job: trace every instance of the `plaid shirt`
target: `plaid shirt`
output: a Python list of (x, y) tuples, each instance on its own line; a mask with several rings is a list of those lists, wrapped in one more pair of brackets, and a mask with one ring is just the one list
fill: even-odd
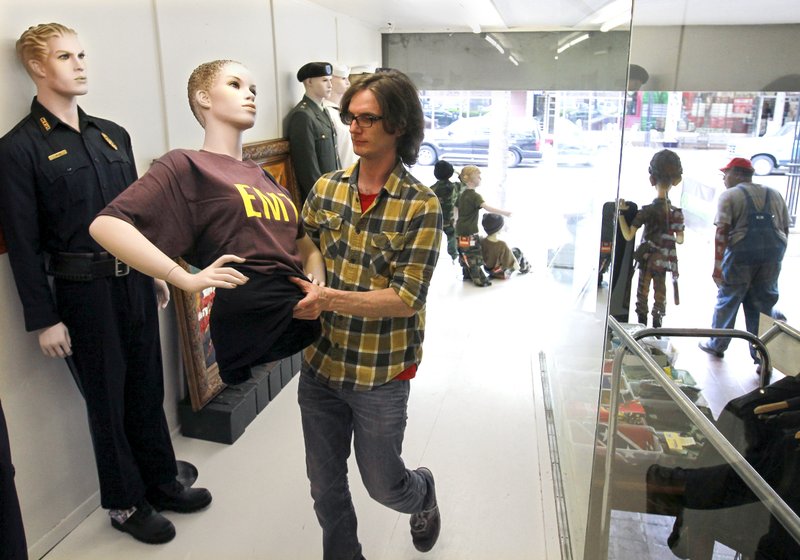
[(426, 295), (438, 256), (442, 233), (442, 216), (437, 198), (433, 192), (414, 178), (399, 161), (369, 210), (362, 213), (357, 184), (359, 164), (325, 175), (317, 181), (304, 206), (302, 216), (305, 228), (324, 256), (327, 273), (326, 285), (335, 289), (349, 291), (370, 291), (391, 287), (406, 305), (418, 311), (410, 317), (367, 318), (334, 312), (323, 312), (321, 316), (322, 332), (320, 339), (305, 350), (303, 368), (331, 387), (367, 390), (386, 383), (411, 365), (420, 363), (424, 336)]

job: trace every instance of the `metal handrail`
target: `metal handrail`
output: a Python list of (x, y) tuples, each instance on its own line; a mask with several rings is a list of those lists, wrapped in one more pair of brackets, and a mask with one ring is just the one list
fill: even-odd
[[(625, 331), (613, 317), (609, 317), (609, 327), (620, 339), (622, 344), (615, 352), (613, 361), (606, 447), (600, 528), (601, 538), (604, 547), (608, 546), (610, 513), (610, 476), (615, 450), (615, 437), (619, 402), (619, 392), (623, 358), (627, 350), (641, 359), (644, 366), (678, 406), (696, 425), (726, 461), (736, 472), (770, 512), (792, 536), (796, 541), (800, 542), (800, 519), (793, 511), (717, 429), (714, 425), (677, 386), (636, 339), (648, 336), (694, 336), (698, 337), (723, 336), (745, 339), (754, 344), (762, 355), (762, 382), (767, 378), (771, 369), (768, 353), (762, 341), (750, 333), (731, 329), (644, 329), (636, 333), (635, 338)], [(789, 334), (797, 334), (800, 341), (800, 333), (792, 329)]]

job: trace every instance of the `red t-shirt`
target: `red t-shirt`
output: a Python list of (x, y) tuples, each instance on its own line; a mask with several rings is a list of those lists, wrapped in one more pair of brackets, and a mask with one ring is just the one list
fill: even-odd
[(170, 257), (182, 257), (197, 268), (204, 268), (224, 254), (233, 254), (245, 258), (244, 267), (266, 274), (277, 272), (302, 273), (302, 261), (295, 241), (305, 234), (302, 222), (287, 190), (269, 180), (263, 171), (255, 162), (237, 160), (229, 156), (204, 151), (173, 150), (156, 160), (149, 171), (114, 200), (99, 214), (116, 217), (132, 224), (150, 241)]

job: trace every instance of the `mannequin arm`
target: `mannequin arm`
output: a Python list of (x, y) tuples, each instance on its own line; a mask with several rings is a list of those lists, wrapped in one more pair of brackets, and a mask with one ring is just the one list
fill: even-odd
[(480, 206), (488, 212), (499, 214), (508, 217), (512, 216), (512, 212), (504, 210), (499, 208), (493, 207), (485, 203)]
[(306, 234), (301, 238), (297, 240), (298, 248), (302, 258), (304, 271), (311, 281), (317, 285), (324, 286), (326, 281), (326, 274), (323, 256), (310, 237)]
[(130, 266), (143, 273), (166, 281), (188, 292), (196, 292), (208, 287), (233, 288), (246, 282), (248, 277), (236, 270), (222, 265), (229, 262), (243, 263), (244, 259), (234, 255), (223, 255), (212, 264), (196, 274), (192, 274), (185, 270), (160, 250), (132, 225), (120, 219), (110, 216), (100, 215), (90, 225), (89, 231), (92, 237), (109, 252)]

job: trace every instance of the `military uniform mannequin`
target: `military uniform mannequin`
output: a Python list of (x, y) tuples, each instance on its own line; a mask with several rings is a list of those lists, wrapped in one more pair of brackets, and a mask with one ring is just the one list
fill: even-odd
[(301, 101), (294, 107), (287, 117), (287, 130), (286, 135), (290, 143), (291, 157), (301, 196), (301, 203), (305, 200), (315, 183), (323, 174), (339, 169), (341, 165), (337, 151), (336, 129), (329, 114), (323, 107), (323, 100), (330, 97), (332, 89), (331, 80), (332, 66), (325, 62), (310, 62), (301, 67), (297, 74), (298, 81), (304, 84), (305, 94)]
[(355, 155), (348, 125), (345, 125), (341, 120), (339, 104), (344, 93), (350, 85), (349, 77), (350, 69), (345, 65), (337, 63), (332, 65), (332, 91), (329, 99), (323, 101), (325, 107), (332, 119), (336, 132), (337, 151), (340, 159), (341, 168), (347, 168), (354, 164), (357, 159)]
[[(206, 489), (186, 489), (176, 479), (176, 462), (162, 405), (164, 395), (156, 294), (163, 308), (170, 299), (164, 283), (131, 270), (104, 251), (89, 236), (88, 227), (95, 214), (137, 178), (129, 134), (115, 123), (88, 115), (78, 107), (77, 97), (88, 92), (84, 51), (74, 31), (60, 24), (44, 24), (29, 28), (17, 42), (17, 53), (37, 88), (30, 114), (0, 140), (0, 213), (15, 281), (23, 306), (26, 330), (37, 332), (41, 349), (49, 357), (66, 359), (85, 398), (100, 484), (101, 506), (109, 510), (113, 527), (147, 543), (164, 543), (175, 537), (174, 525), (154, 509), (187, 512), (203, 509), (212, 499)], [(54, 276), (52, 293), (47, 275)]]

